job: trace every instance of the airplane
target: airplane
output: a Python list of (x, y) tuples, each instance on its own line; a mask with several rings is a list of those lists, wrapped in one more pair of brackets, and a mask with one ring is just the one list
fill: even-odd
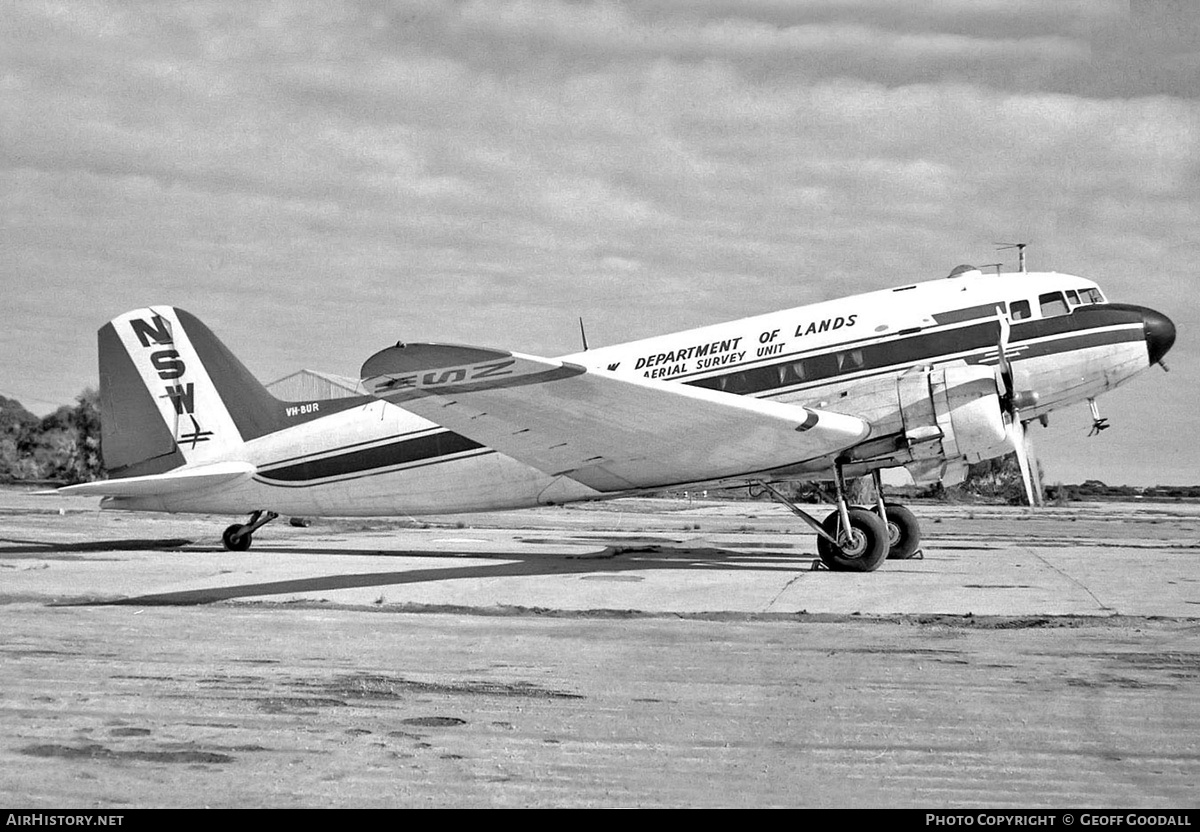
[[(221, 536), (227, 550), (246, 551), (258, 529), (277, 517), (423, 515), (559, 505), (685, 487), (758, 486), (814, 529), (819, 558), (831, 571), (874, 571), (887, 559), (906, 559), (918, 552), (921, 528), (910, 509), (882, 498), (881, 470), (905, 467), (916, 482), (960, 481), (968, 464), (1016, 452), (1031, 505), (1042, 495), (1025, 435), (1026, 424), (1068, 404), (1089, 401), (1099, 425), (1094, 398), (1161, 361), (1176, 340), (1174, 323), (1151, 308), (1110, 302), (1092, 279), (1051, 272), (984, 273), (961, 265), (950, 276), (551, 358), (486, 347), (399, 342), (366, 359), (360, 374), (366, 394), (339, 399), (290, 402), (275, 398), (197, 317), (181, 309), (157, 305), (127, 312), (102, 327), (98, 334), (103, 456), (109, 479), (61, 488), (53, 493), (102, 496), (102, 509), (251, 515)], [(820, 521), (780, 492), (779, 483), (798, 480), (833, 481), (837, 507)], [(876, 484), (874, 506), (850, 506), (845, 480), (870, 476)]]

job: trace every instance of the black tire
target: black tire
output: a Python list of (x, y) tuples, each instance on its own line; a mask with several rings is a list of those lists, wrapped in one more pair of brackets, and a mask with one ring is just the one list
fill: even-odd
[(919, 522), (913, 513), (903, 505), (887, 503), (885, 509), (890, 545), (887, 559), (905, 560), (912, 558), (919, 549), (921, 538)]
[[(879, 516), (868, 509), (853, 507), (848, 510), (850, 523), (850, 544), (843, 546), (835, 546), (819, 535), (817, 541), (818, 553), (823, 563), (832, 571), (845, 571), (868, 572), (876, 570), (887, 557), (889, 546), (888, 527)], [(831, 536), (839, 540), (843, 539), (839, 512), (835, 510), (822, 522), (822, 528)]]
[(244, 526), (237, 524), (233, 524), (226, 529), (222, 536), (222, 541), (224, 546), (227, 550), (241, 552), (247, 551), (250, 547), (252, 542), (252, 535), (249, 533), (243, 533)]

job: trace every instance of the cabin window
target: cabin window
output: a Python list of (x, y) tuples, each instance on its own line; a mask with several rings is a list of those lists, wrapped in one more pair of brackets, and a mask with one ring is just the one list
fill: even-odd
[(796, 383), (805, 381), (809, 375), (808, 369), (804, 361), (798, 360), (783, 366), (783, 377), (782, 381), (785, 383)]
[(1053, 292), (1040, 295), (1039, 301), (1042, 317), (1050, 317), (1064, 315), (1069, 313), (1069, 308), (1065, 299), (1061, 292)]
[(845, 373), (852, 372), (858, 369), (862, 368), (864, 362), (862, 349), (857, 349), (837, 354), (838, 373)]
[(1010, 305), (1011, 320), (1022, 320), (1031, 318), (1031, 309), (1029, 301), (1024, 300), (1013, 301)]
[(736, 372), (722, 377), (722, 391), (736, 394), (743, 395), (749, 392), (749, 387), (748, 380), (744, 372)]

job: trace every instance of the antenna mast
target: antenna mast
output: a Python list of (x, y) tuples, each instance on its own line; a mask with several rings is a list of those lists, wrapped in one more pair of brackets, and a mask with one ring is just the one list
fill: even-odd
[(1014, 248), (1018, 249), (1019, 273), (1026, 273), (1025, 247), (1029, 244), (1022, 242), (1015, 243), (996, 243), (997, 250), (1005, 250)]

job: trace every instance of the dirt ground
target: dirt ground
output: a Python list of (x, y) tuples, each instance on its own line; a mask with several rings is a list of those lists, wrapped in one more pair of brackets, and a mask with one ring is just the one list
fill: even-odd
[(1200, 793), (1200, 513), (1187, 506), (1081, 507), (1034, 516), (1017, 509), (917, 507), (926, 529), (925, 558), (859, 576), (810, 571), (814, 546), (786, 515), (762, 504), (632, 501), (582, 509), (401, 521), (319, 521), (306, 530), (278, 524), (263, 530), (249, 554), (223, 552), (217, 537), (227, 520), (96, 513), (91, 506), (0, 491), (0, 600), (5, 630), (0, 652), (0, 804), (14, 808), (253, 807), (621, 807), (722, 806), (988, 808), (1193, 808)]

